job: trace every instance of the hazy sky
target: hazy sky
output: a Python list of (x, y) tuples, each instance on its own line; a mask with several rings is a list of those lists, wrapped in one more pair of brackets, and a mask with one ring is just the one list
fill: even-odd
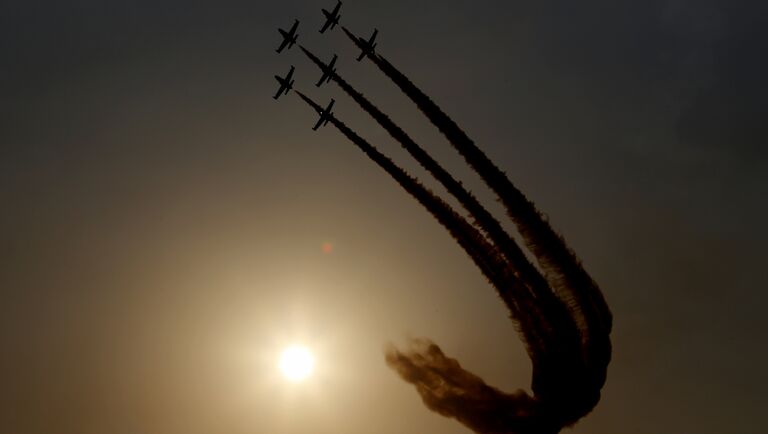
[[(296, 65), (296, 87), (323, 102), (334, 96), (339, 117), (430, 185), (436, 185), (334, 85), (314, 88), (320, 73), (296, 48), (278, 55), (279, 28), (301, 19), (299, 41), (325, 59), (338, 52), (338, 71), (388, 113), (501, 216), (500, 206), (429, 123), (370, 62), (354, 62), (358, 52), (339, 29), (320, 36), (321, 7), (332, 8), (334, 1), (189, 1), (3, 0), (0, 11), (0, 431), (21, 434), (467, 433), (465, 428), (426, 410), (415, 391), (384, 365), (382, 346), (412, 336), (428, 336), (490, 383), (510, 391), (530, 384), (530, 363), (500, 301), (472, 263), (431, 216), (333, 128), (311, 131), (316, 115), (292, 94), (274, 102), (275, 76)], [(343, 5), (341, 23), (361, 35), (380, 29), (378, 50), (434, 98), (550, 217), (600, 284), (614, 313), (614, 356), (601, 402), (573, 433), (762, 433), (768, 383), (767, 273), (768, 169), (767, 135), (768, 3), (760, 1), (692, 0), (348, 1)], [(275, 358), (281, 347), (297, 340), (315, 348), (318, 373), (306, 384), (289, 385), (276, 373)]]

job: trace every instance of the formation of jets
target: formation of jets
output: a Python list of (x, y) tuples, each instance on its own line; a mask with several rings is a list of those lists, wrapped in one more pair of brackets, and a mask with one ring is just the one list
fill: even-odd
[(326, 9), (321, 9), (326, 18), (326, 22), (320, 30), (319, 32), (323, 33), (330, 27), (331, 31), (337, 25), (338, 25), (340, 17), (339, 12), (342, 2), (339, 0), (337, 0), (337, 4), (332, 12), (327, 11)]
[[(287, 31), (280, 28), (278, 30), (283, 38), (276, 52), (281, 53), (285, 48), (290, 49), (297, 41), (298, 36), (297, 31), (299, 25), (299, 21), (297, 18), (291, 28)], [(331, 12), (323, 8), (322, 11), (326, 20), (319, 32), (323, 33), (328, 29), (332, 30), (339, 24), (340, 14), (339, 14), (342, 2), (337, 0), (337, 4)], [(279, 89), (273, 98), (276, 99), (283, 95), (287, 95), (293, 88), (294, 81), (293, 76), (296, 67), (292, 66), (285, 77), (275, 76), (280, 85)], [(362, 47), (362, 52), (356, 60), (360, 61), (366, 56), (373, 56), (376, 45), (375, 40), (378, 33), (378, 29), (374, 29), (374, 32), (368, 40), (357, 37), (358, 42)], [(322, 84), (330, 82), (336, 71), (334, 67), (337, 60), (338, 56), (334, 54), (333, 58), (327, 65), (323, 65), (322, 70), (322, 76), (316, 86), (320, 87)], [(327, 107), (319, 111), (320, 117), (312, 130), (316, 130), (325, 125), (330, 121), (333, 115), (331, 111), (336, 100), (332, 99)]]

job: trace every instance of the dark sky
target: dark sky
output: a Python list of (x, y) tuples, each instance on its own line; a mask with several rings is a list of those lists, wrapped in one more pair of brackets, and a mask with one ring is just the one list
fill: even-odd
[[(299, 41), (324, 58), (339, 53), (338, 71), (388, 113), (500, 215), (500, 206), (429, 123), (370, 62), (354, 63), (357, 51), (338, 29), (320, 36), (320, 7), (332, 8), (333, 1), (189, 1), (3, 0), (0, 11), (0, 431), (18, 433), (367, 433), (468, 432), (461, 425), (428, 412), (415, 392), (384, 365), (382, 346), (409, 336), (428, 336), (489, 382), (510, 391), (530, 384), (530, 364), (493, 290), (440, 226), (333, 128), (311, 131), (316, 116), (292, 94), (274, 102), (275, 75), (296, 66), (296, 87), (323, 101), (336, 97), (336, 115), (430, 185), (434, 185), (383, 131), (334, 86), (314, 87), (319, 72), (295, 49), (277, 55), (278, 28), (300, 18)], [(600, 284), (615, 314), (614, 358), (600, 405), (572, 431), (576, 433), (722, 432), (761, 433), (768, 377), (767, 329), (768, 156), (767, 143), (768, 3), (755, 0), (692, 0), (348, 1), (342, 6), (342, 24), (362, 35), (380, 29), (378, 50), (436, 100), (549, 216)], [(311, 344), (318, 354), (318, 376), (303, 387), (289, 387), (274, 378), (273, 355), (280, 346), (297, 339)], [(333, 253), (322, 253), (322, 243), (333, 243)]]

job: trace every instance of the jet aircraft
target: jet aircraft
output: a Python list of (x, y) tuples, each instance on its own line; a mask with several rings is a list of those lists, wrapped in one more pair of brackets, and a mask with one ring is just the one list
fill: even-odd
[(320, 127), (326, 125), (330, 121), (332, 114), (331, 110), (336, 100), (331, 99), (330, 103), (325, 109), (320, 112), (320, 118), (316, 124), (312, 129), (316, 131)]
[(279, 28), (278, 30), (284, 38), (280, 45), (276, 51), (278, 53), (282, 52), (283, 49), (287, 46), (289, 50), (296, 42), (298, 35), (296, 32), (300, 20), (296, 19), (293, 25), (290, 30), (286, 32), (285, 30)]
[(331, 80), (336, 70), (334, 66), (337, 60), (337, 55), (334, 54), (332, 59), (329, 64), (325, 65), (322, 69), (323, 74), (319, 82), (315, 85), (318, 87), (325, 83), (329, 83)]
[(360, 55), (357, 59), (357, 61), (361, 61), (366, 55), (370, 56), (373, 55), (375, 48), (377, 44), (374, 41), (378, 33), (378, 29), (374, 29), (374, 31), (372, 35), (368, 41), (363, 40), (362, 38), (358, 38), (358, 41), (363, 45), (362, 49), (362, 53)]
[(276, 94), (273, 98), (277, 100), (282, 94), (286, 94), (292, 89), (294, 82), (292, 78), (295, 69), (293, 65), (292, 65), (290, 70), (285, 78), (275, 75), (275, 77), (280, 84), (280, 87)]
[(339, 16), (339, 11), (342, 4), (341, 0), (337, 0), (337, 4), (332, 12), (327, 11), (326, 9), (321, 9), (326, 18), (326, 22), (320, 30), (320, 33), (324, 33), (330, 26), (331, 31), (337, 25), (339, 24), (340, 14)]

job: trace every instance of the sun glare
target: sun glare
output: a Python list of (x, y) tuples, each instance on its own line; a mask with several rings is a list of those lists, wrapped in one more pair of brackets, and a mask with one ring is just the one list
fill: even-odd
[(280, 358), (279, 365), (280, 370), (286, 379), (293, 382), (298, 382), (307, 378), (312, 374), (314, 367), (314, 356), (308, 348), (301, 346), (291, 346), (283, 351)]

